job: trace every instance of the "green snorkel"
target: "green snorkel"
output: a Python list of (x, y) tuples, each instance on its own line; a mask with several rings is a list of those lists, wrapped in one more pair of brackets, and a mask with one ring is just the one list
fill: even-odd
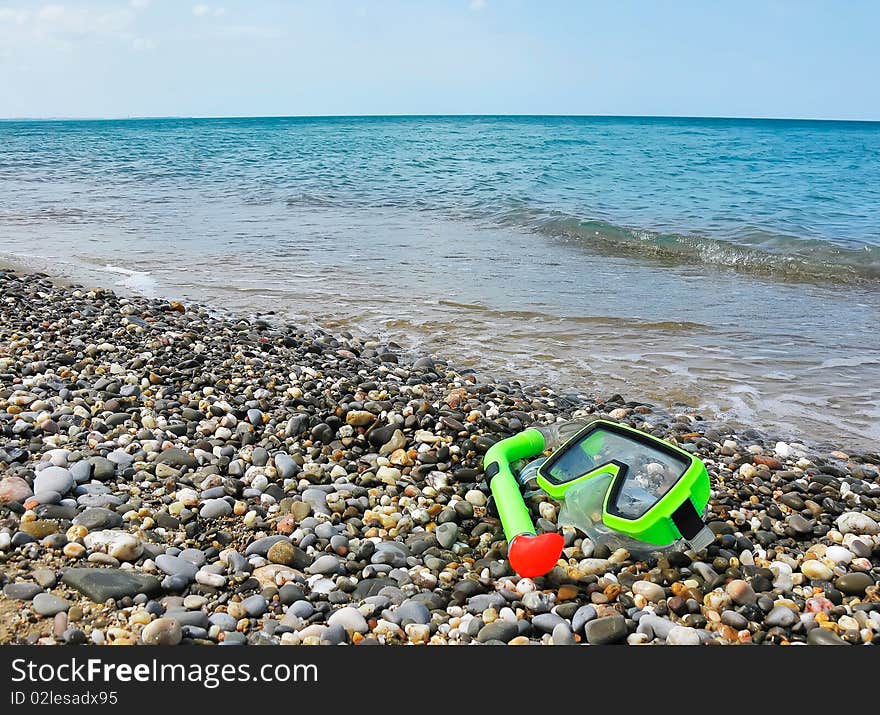
[(688, 452), (644, 432), (608, 420), (595, 420), (589, 423), (571, 422), (530, 428), (491, 447), (484, 459), (485, 472), (490, 479), (490, 487), (508, 542), (508, 557), (514, 570), (522, 576), (540, 576), (552, 569), (561, 555), (564, 539), (557, 533), (537, 534), (511, 466), (515, 461), (540, 456), (547, 448), (555, 451), (537, 468), (536, 480), (539, 487), (550, 496), (563, 501), (559, 523), (575, 526), (595, 540), (624, 545), (632, 551), (656, 551), (676, 546), (683, 540), (695, 552), (704, 548), (715, 539), (701, 518), (711, 495), (708, 474), (702, 462)]
[(522, 576), (537, 576), (546, 573), (553, 568), (560, 557), (564, 542), (561, 535), (552, 533), (537, 535), (517, 481), (511, 469), (511, 462), (541, 455), (545, 448), (544, 434), (536, 428), (529, 428), (519, 434), (498, 442), (489, 449), (484, 458), (485, 473), (490, 479), (490, 486), (508, 543), (508, 558), (513, 569)]

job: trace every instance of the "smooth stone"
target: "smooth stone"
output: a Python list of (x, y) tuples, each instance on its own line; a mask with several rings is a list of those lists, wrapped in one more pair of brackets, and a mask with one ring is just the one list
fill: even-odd
[(340, 625), (334, 625), (325, 628), (320, 637), (321, 644), (332, 645), (340, 645), (347, 642), (348, 637), (344, 628)]
[(92, 471), (91, 478), (97, 481), (104, 482), (112, 479), (115, 475), (116, 468), (117, 464), (107, 458), (95, 456), (89, 460), (92, 467)]
[(817, 627), (811, 630), (807, 637), (807, 644), (823, 646), (829, 645), (834, 646), (844, 646), (849, 644), (833, 632), (827, 629)]
[(431, 618), (430, 612), (425, 605), (412, 599), (408, 599), (398, 606), (394, 613), (399, 620), (399, 624), (404, 626), (409, 623), (426, 624), (430, 622)]
[(8, 476), (0, 480), (0, 504), (13, 502), (22, 503), (32, 496), (33, 492), (29, 484), (22, 478), (15, 476)]
[(103, 529), (112, 529), (121, 526), (123, 522), (121, 515), (108, 509), (100, 507), (88, 507), (73, 519), (73, 524), (85, 526), (90, 531), (95, 531)]
[(255, 594), (243, 600), (241, 604), (249, 616), (256, 618), (263, 615), (268, 610), (268, 603), (265, 597), (259, 594)]
[(178, 555), (179, 558), (186, 560), (198, 567), (200, 567), (206, 563), (206, 556), (203, 550), (192, 548), (188, 548), (181, 551)]
[(700, 645), (700, 636), (697, 630), (691, 627), (679, 626), (675, 626), (669, 632), (665, 641), (667, 645)]
[(350, 635), (355, 632), (363, 634), (369, 631), (369, 627), (365, 618), (358, 609), (348, 606), (335, 611), (331, 614), (327, 621), (328, 626), (341, 626)]
[(780, 605), (773, 608), (764, 618), (764, 623), (766, 626), (787, 628), (793, 626), (799, 619), (797, 614), (790, 608), (784, 605)]
[(92, 551), (105, 553), (121, 561), (136, 561), (143, 552), (143, 546), (139, 539), (126, 532), (110, 530), (102, 530), (88, 533), (83, 540), (86, 546)]
[(327, 493), (322, 490), (313, 488), (308, 488), (303, 491), (301, 497), (303, 502), (309, 504), (316, 514), (325, 514), (329, 516), (330, 512), (327, 506)]
[(858, 596), (863, 595), (868, 587), (872, 586), (874, 581), (867, 573), (861, 572), (852, 572), (838, 578), (834, 582), (835, 587), (844, 594)]
[(54, 568), (37, 568), (31, 573), (34, 579), (42, 588), (46, 589), (54, 587), (57, 583), (57, 574)]
[(545, 633), (551, 633), (560, 624), (568, 625), (567, 621), (560, 616), (554, 613), (544, 613), (536, 615), (532, 619), (532, 624), (535, 629)]
[(328, 575), (338, 572), (340, 565), (339, 559), (334, 555), (328, 553), (317, 558), (306, 570), (307, 573), (312, 574)]
[(171, 646), (179, 644), (182, 638), (182, 634), (181, 625), (177, 619), (165, 617), (157, 619), (147, 624), (141, 633), (142, 642), (146, 645), (161, 646)]
[(251, 457), (251, 461), (254, 466), (262, 467), (268, 463), (269, 457), (269, 452), (264, 448), (258, 447), (253, 450)]
[(858, 535), (865, 534), (872, 535), (880, 533), (880, 526), (877, 521), (862, 513), (858, 512), (846, 512), (837, 518), (836, 523), (840, 532), (844, 534), (852, 533)]
[(190, 626), (200, 628), (210, 628), (210, 622), (206, 614), (201, 611), (189, 611), (182, 609), (182, 603), (180, 607), (168, 608), (165, 614), (166, 617), (173, 618), (179, 623), (181, 627)]
[(217, 498), (215, 499), (210, 499), (204, 502), (199, 512), (199, 516), (204, 519), (215, 519), (227, 516), (232, 513), (232, 507), (226, 499)]
[(196, 565), (185, 559), (179, 557), (166, 554), (155, 557), (155, 563), (162, 571), (170, 576), (178, 576), (183, 578), (190, 582), (194, 579), (198, 569)]
[(849, 563), (854, 557), (853, 552), (843, 546), (833, 545), (826, 548), (825, 556), (836, 563)]
[(553, 645), (562, 646), (566, 646), (577, 645), (572, 631), (568, 624), (563, 622), (559, 624), (553, 629), (551, 638)]
[(43, 592), (35, 595), (32, 601), (33, 610), (37, 613), (43, 616), (53, 616), (58, 613), (65, 612), (70, 608), (71, 604), (66, 600), (49, 593)]
[(669, 620), (653, 614), (649, 613), (642, 616), (639, 620), (638, 632), (642, 632), (649, 631), (652, 636), (665, 640), (669, 633), (676, 624)]
[(721, 622), (726, 625), (727, 625), (736, 630), (742, 630), (748, 627), (748, 619), (738, 612), (730, 610), (726, 610), (721, 613)]
[(154, 576), (126, 570), (103, 568), (70, 568), (65, 571), (61, 580), (67, 585), (79, 591), (96, 603), (102, 603), (111, 598), (120, 599), (129, 596), (134, 596), (140, 593), (150, 596), (157, 594), (161, 589), (159, 581)]
[(585, 630), (587, 641), (592, 645), (603, 645), (616, 643), (624, 639), (627, 634), (625, 619), (619, 615), (612, 615), (592, 620), (586, 623)]
[(275, 467), (282, 479), (289, 479), (295, 476), (300, 470), (299, 466), (287, 453), (279, 452), (274, 457), (274, 461)]
[(23, 583), (10, 583), (4, 586), (3, 591), (3, 595), (7, 598), (15, 600), (23, 600), (30, 601), (37, 595), (44, 591), (42, 587), (35, 583), (21, 582)]
[(190, 469), (196, 468), (198, 463), (194, 456), (179, 448), (172, 447), (163, 451), (156, 459), (156, 463), (167, 464), (176, 467), (184, 467)]
[(82, 484), (89, 481), (91, 479), (92, 467), (91, 463), (82, 459), (81, 461), (74, 463), (69, 469), (71, 475), (77, 484)]
[(257, 555), (265, 557), (273, 544), (279, 541), (286, 541), (287, 537), (283, 535), (272, 535), (255, 540), (248, 545), (245, 551), (245, 556)]
[(235, 631), (238, 623), (237, 619), (224, 612), (219, 612), (211, 615), (209, 619), (212, 625), (216, 625), (222, 631)]
[(267, 557), (270, 562), (285, 565), (300, 570), (305, 569), (311, 562), (311, 558), (304, 550), (288, 541), (278, 541), (269, 550)]
[(61, 467), (50, 466), (37, 473), (34, 479), (34, 493), (53, 491), (63, 495), (67, 493), (74, 485), (74, 479), (69, 470)]
[(728, 596), (738, 605), (747, 605), (752, 604), (757, 600), (757, 596), (751, 585), (747, 582), (739, 578), (728, 583), (725, 590)]
[(596, 608), (592, 605), (587, 604), (579, 607), (572, 617), (572, 629), (575, 633), (582, 634), (587, 623), (597, 617), (597, 613)]
[(832, 569), (823, 563), (815, 559), (811, 559), (803, 562), (800, 567), (802, 574), (811, 580), (828, 581), (833, 575)]
[(459, 531), (458, 525), (453, 522), (448, 522), (439, 525), (436, 529), (435, 534), (438, 542), (443, 548), (447, 549), (451, 548), (456, 541)]
[(518, 635), (518, 628), (517, 623), (501, 619), (497, 619), (491, 623), (482, 626), (476, 636), (477, 640), (481, 643), (485, 643), (488, 641), (500, 641), (507, 643)]
[(644, 580), (634, 582), (631, 589), (634, 594), (641, 595), (649, 601), (658, 602), (666, 598), (665, 589), (660, 585)]

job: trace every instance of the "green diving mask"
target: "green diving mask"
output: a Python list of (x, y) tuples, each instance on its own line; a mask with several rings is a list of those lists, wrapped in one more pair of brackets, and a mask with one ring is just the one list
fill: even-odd
[(714, 535), (703, 522), (702, 515), (708, 502), (710, 489), (707, 471), (702, 462), (687, 452), (651, 435), (611, 421), (595, 420), (584, 425), (576, 422), (534, 427), (493, 445), (484, 461), (492, 493), (509, 543), (508, 556), (514, 569), (522, 576), (541, 575), (554, 567), (561, 552), (563, 541), (559, 534), (536, 534), (522, 496), (519, 484), (510, 467), (511, 462), (539, 455), (549, 448), (555, 450), (538, 466), (534, 476), (539, 487), (550, 496), (563, 502), (558, 523), (576, 527), (598, 542), (627, 548), (632, 552), (649, 552), (674, 547), (683, 540), (694, 551), (702, 550), (714, 540)]

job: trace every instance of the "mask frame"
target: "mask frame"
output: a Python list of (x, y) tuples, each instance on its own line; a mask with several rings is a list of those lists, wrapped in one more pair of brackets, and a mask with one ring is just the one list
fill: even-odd
[[(691, 454), (655, 437), (621, 424), (599, 419), (588, 424), (557, 449), (538, 469), (537, 481), (542, 490), (555, 499), (562, 500), (571, 487), (602, 474), (612, 474), (612, 479), (603, 499), (602, 520), (607, 527), (644, 543), (655, 545), (667, 545), (681, 538), (692, 541), (705, 527), (701, 517), (709, 500), (710, 488), (708, 473), (702, 462)], [(560, 480), (552, 474), (553, 467), (566, 455), (600, 430), (623, 438), (665, 455), (683, 465), (682, 474), (637, 517), (626, 516), (617, 508), (617, 499), (627, 480), (628, 465), (616, 459), (612, 459), (572, 479)]]

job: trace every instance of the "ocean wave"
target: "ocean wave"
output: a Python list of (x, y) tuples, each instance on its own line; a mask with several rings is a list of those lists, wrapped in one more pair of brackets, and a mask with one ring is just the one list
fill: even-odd
[(835, 283), (880, 283), (880, 246), (854, 241), (843, 244), (825, 240), (770, 233), (759, 229), (743, 229), (730, 236), (716, 237), (697, 234), (664, 232), (621, 226), (602, 220), (585, 219), (560, 213), (535, 211), (519, 208), (494, 215), (493, 222), (503, 225), (521, 227), (551, 238), (575, 243), (586, 250), (606, 255), (641, 258), (674, 264), (713, 267), (785, 281)]

